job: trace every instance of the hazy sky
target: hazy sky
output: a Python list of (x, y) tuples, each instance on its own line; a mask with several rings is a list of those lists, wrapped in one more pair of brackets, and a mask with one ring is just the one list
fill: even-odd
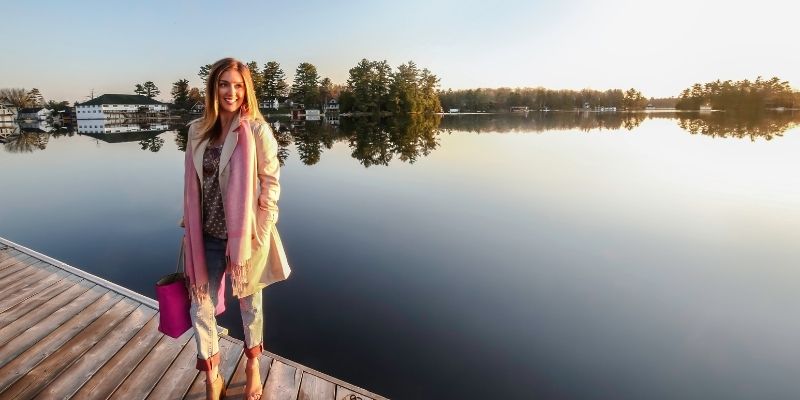
[(119, 1), (3, 1), (0, 29), (0, 87), (39, 88), (46, 99), (82, 101), (91, 93), (132, 93), (134, 85), (152, 79), (162, 91), (160, 98), (167, 101), (172, 83), (184, 77), (199, 86), (198, 67), (229, 55), (262, 65), (271, 60), (279, 61), (290, 81), (297, 64), (305, 61), (316, 65), (321, 76), (330, 78), (336, 83), (346, 83), (349, 69), (361, 59), (386, 60), (394, 67), (411, 59), (440, 77), (442, 88), (512, 87), (583, 88), (604, 89), (636, 87), (647, 97), (673, 96), (693, 83), (714, 80), (779, 76), (800, 89), (800, 57), (797, 33), (799, 3), (790, 0), (730, 1), (675, 0), (671, 1), (575, 0), (569, 2), (541, 1), (339, 1), (229, 2), (215, 1)]

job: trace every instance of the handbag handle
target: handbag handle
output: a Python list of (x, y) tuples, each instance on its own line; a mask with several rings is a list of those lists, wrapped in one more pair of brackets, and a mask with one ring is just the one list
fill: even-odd
[(184, 272), (185, 270), (185, 254), (184, 250), (185, 242), (185, 237), (181, 237), (181, 243), (179, 252), (178, 257), (176, 269), (176, 273)]

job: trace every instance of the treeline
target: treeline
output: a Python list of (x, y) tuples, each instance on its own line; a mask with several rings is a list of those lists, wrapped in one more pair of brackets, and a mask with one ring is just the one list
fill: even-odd
[(638, 90), (632, 88), (624, 92), (618, 88), (604, 91), (587, 89), (579, 90), (555, 90), (538, 87), (539, 88), (502, 88), (488, 89), (449, 90), (438, 93), (442, 106), (445, 110), (458, 109), (462, 112), (501, 112), (508, 111), (512, 107), (527, 107), (533, 110), (571, 110), (584, 108), (607, 107), (615, 107), (619, 110), (630, 110), (643, 109), (647, 106), (648, 102)]
[[(307, 109), (320, 108), (331, 99), (338, 99), (341, 112), (392, 113), (412, 113), (441, 112), (441, 107), (438, 95), (439, 78), (427, 69), (420, 69), (413, 61), (400, 65), (395, 71), (385, 60), (380, 62), (363, 59), (349, 71), (349, 77), (346, 85), (335, 84), (328, 78), (321, 78), (315, 65), (307, 62), (300, 63), (295, 71), (291, 86), (287, 83), (284, 71), (277, 61), (269, 61), (261, 69), (255, 61), (247, 63), (253, 77), (255, 93), (260, 102), (271, 102), (288, 98), (295, 103), (303, 104)], [(203, 80), (205, 86), (212, 65), (201, 66), (198, 76)], [(179, 91), (183, 95), (190, 89), (186, 88)]]
[(396, 72), (392, 70), (387, 61), (371, 61), (363, 58), (357, 65), (349, 70), (349, 76), (346, 87), (341, 93), (339, 100), (341, 112), (390, 113), (426, 113), (441, 112), (442, 108), (437, 91), (440, 79), (426, 68), (420, 70), (413, 61), (398, 66)]
[(0, 103), (5, 103), (10, 105), (19, 109), (24, 108), (35, 108), (40, 107), (48, 109), (55, 112), (65, 110), (69, 107), (69, 103), (65, 101), (58, 102), (53, 100), (45, 101), (44, 97), (38, 89), (34, 88), (28, 91), (23, 88), (0, 88)]
[(687, 89), (683, 90), (676, 105), (677, 109), (692, 110), (697, 110), (702, 106), (708, 106), (716, 110), (755, 111), (770, 108), (784, 107), (791, 108), (798, 103), (798, 94), (793, 92), (788, 81), (782, 81), (777, 76), (765, 81), (759, 76), (755, 81), (743, 80), (734, 82), (730, 80), (722, 81), (718, 80), (703, 84), (697, 83)]

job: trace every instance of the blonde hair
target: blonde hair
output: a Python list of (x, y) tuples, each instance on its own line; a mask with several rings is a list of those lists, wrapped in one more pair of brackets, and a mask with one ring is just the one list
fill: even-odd
[(258, 108), (258, 103), (251, 73), (249, 69), (245, 64), (238, 60), (233, 58), (224, 58), (214, 63), (210, 69), (206, 85), (205, 104), (205, 109), (203, 115), (199, 120), (198, 132), (201, 132), (202, 139), (211, 139), (221, 134), (220, 130), (215, 129), (219, 124), (219, 81), (222, 74), (226, 71), (231, 69), (240, 73), (243, 77), (245, 88), (245, 98), (240, 108), (241, 118), (264, 122), (265, 120)]

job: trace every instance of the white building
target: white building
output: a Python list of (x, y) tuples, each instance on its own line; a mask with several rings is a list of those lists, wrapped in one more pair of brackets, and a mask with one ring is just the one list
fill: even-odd
[(19, 109), (18, 114), (18, 119), (23, 120), (28, 120), (39, 121), (46, 120), (50, 115), (50, 110), (42, 107), (36, 107), (32, 108), (25, 108)]
[(6, 104), (0, 103), (0, 122), (12, 122), (16, 119), (17, 115), (16, 108), (10, 105)]
[(335, 99), (331, 99), (325, 104), (324, 105), (324, 112), (328, 113), (331, 112), (339, 112), (339, 104), (337, 100)]
[(280, 104), (278, 99), (276, 98), (271, 98), (273, 99), (262, 100), (259, 104), (259, 108), (262, 109), (272, 109), (276, 110), (278, 109)]
[(110, 119), (129, 118), (137, 114), (160, 113), (167, 112), (168, 105), (141, 95), (111, 94), (105, 94), (76, 106), (76, 116), (77, 120), (87, 120)]

